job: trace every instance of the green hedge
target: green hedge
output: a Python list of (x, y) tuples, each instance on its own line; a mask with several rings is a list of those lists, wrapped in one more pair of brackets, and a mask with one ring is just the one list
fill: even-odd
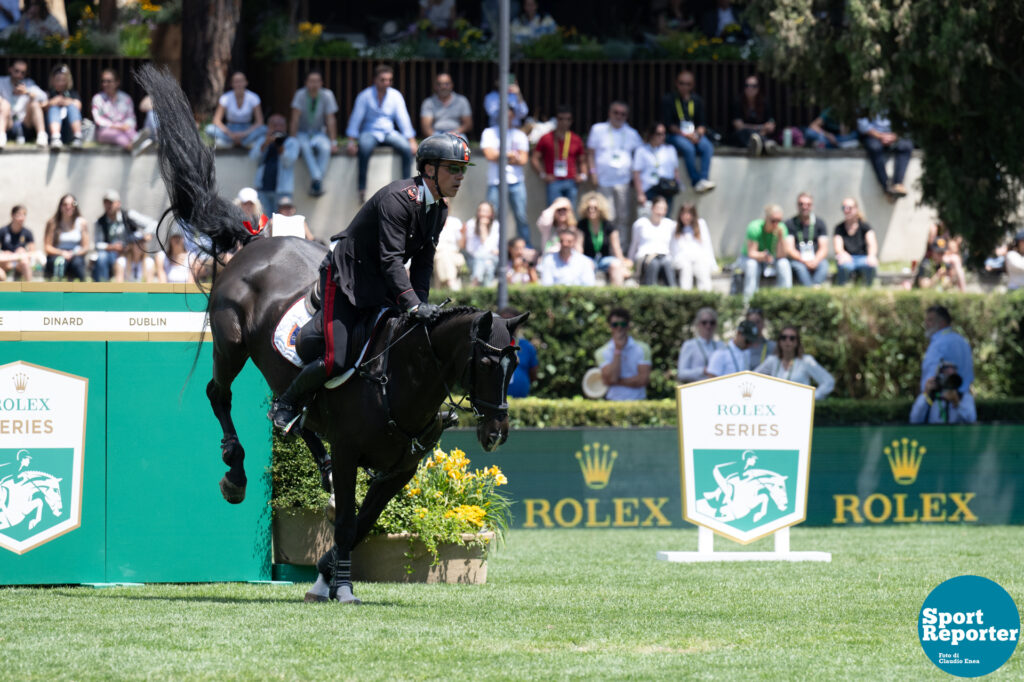
[[(801, 326), (804, 348), (836, 377), (835, 397), (904, 400), (914, 398), (919, 383), (920, 361), (927, 344), (922, 328), (925, 308), (939, 302), (951, 311), (954, 327), (972, 343), (975, 365), (974, 392), (981, 398), (1024, 396), (1024, 291), (1002, 294), (969, 294), (852, 288), (814, 289), (796, 288), (786, 291), (772, 289), (759, 291), (750, 304), (764, 309), (770, 335), (789, 322)], [(525, 333), (536, 344), (540, 360), (538, 381), (532, 393), (543, 398), (570, 398), (580, 394), (580, 381), (586, 369), (594, 365), (594, 351), (610, 338), (605, 319), (608, 310), (619, 305), (632, 311), (634, 335), (650, 344), (654, 360), (649, 398), (672, 398), (677, 357), (681, 343), (692, 336), (691, 323), (698, 308), (708, 305), (718, 309), (721, 338), (730, 338), (743, 311), (741, 298), (714, 293), (689, 292), (661, 287), (621, 288), (583, 288), (520, 286), (510, 288), (510, 304), (532, 314)], [(456, 303), (494, 309), (495, 289), (474, 288), (458, 292), (436, 292), (434, 299), (450, 296)]]

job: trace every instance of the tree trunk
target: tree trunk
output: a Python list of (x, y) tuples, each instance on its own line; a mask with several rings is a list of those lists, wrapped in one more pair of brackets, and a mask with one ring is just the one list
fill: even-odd
[(115, 29), (115, 25), (117, 14), (117, 5), (116, 0), (100, 0), (99, 5), (99, 21), (101, 32), (108, 33)]
[(241, 0), (184, 0), (182, 10), (182, 68), (182, 86), (191, 103), (196, 117), (201, 120), (211, 116), (223, 91), (231, 58), (231, 50), (240, 14)]

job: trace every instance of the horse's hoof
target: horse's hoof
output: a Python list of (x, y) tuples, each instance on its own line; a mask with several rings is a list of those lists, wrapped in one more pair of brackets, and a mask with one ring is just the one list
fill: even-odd
[(237, 486), (230, 482), (225, 474), (219, 484), (222, 495), (227, 502), (231, 504), (238, 504), (244, 501), (246, 489), (245, 486)]
[(329, 601), (329, 598), (315, 593), (310, 591), (305, 594), (304, 599), (304, 603), (325, 603)]
[(334, 599), (342, 604), (351, 604), (358, 605), (362, 603), (353, 593), (351, 589), (347, 585), (343, 585), (337, 589)]

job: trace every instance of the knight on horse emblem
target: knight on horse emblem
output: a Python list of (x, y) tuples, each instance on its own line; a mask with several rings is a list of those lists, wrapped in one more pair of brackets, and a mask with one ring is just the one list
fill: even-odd
[(752, 450), (745, 450), (741, 456), (743, 464), (741, 471), (724, 475), (722, 470), (737, 464), (737, 462), (724, 462), (713, 467), (712, 474), (718, 488), (703, 493), (703, 499), (697, 500), (696, 507), (699, 512), (713, 518), (727, 522), (743, 519), (753, 512), (752, 520), (757, 523), (767, 514), (770, 502), (780, 511), (786, 511), (788, 504), (788, 497), (785, 484), (787, 477), (766, 469), (753, 468), (757, 461), (757, 456)]
[(31, 462), (31, 457), (27, 450), (20, 450), (17, 455), (19, 472), (0, 478), (0, 530), (17, 527), (28, 519), (28, 528), (32, 529), (42, 521), (44, 506), (49, 506), (54, 517), (60, 517), (64, 511), (60, 488), (61, 479), (44, 472), (27, 469)]

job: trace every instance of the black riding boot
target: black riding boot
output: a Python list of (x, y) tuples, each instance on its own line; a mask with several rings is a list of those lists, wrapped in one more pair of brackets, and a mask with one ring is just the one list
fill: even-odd
[(274, 400), (268, 416), (275, 426), (289, 433), (298, 420), (307, 401), (311, 394), (324, 383), (327, 377), (327, 366), (322, 358), (303, 367), (286, 391)]

